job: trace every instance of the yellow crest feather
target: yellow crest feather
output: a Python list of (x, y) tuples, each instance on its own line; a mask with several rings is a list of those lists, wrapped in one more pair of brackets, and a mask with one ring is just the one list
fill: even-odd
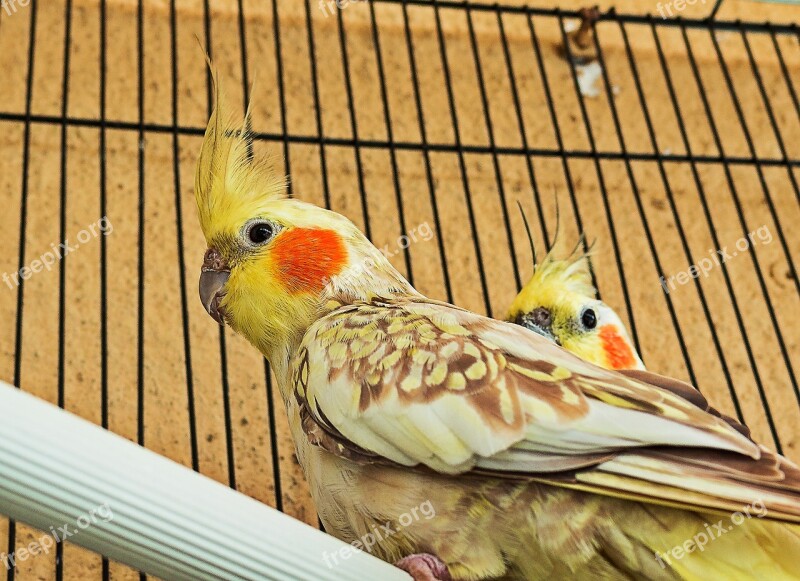
[(570, 253), (560, 258), (556, 257), (556, 247), (555, 243), (540, 264), (534, 264), (534, 273), (527, 286), (535, 287), (540, 292), (547, 286), (557, 286), (564, 290), (592, 298), (596, 297), (596, 289), (593, 284), (589, 260), (591, 253), (591, 247), (584, 251), (583, 246), (584, 235), (581, 235), (578, 242)]
[(508, 317), (510, 321), (520, 313), (530, 312), (534, 307), (542, 305), (551, 306), (566, 294), (572, 293), (591, 299), (596, 298), (597, 292), (593, 282), (590, 262), (591, 246), (585, 250), (584, 237), (582, 233), (574, 249), (565, 256), (559, 257), (559, 242), (560, 220), (558, 220), (555, 236), (550, 249), (543, 259), (539, 262), (528, 222), (524, 212), (522, 212), (523, 219), (531, 248), (534, 264), (533, 275), (514, 300), (510, 308)]
[(266, 203), (284, 197), (287, 182), (285, 176), (275, 170), (273, 160), (268, 156), (255, 156), (253, 150), (253, 136), (251, 126), (252, 96), (242, 123), (237, 123), (236, 118), (229, 106), (219, 83), (217, 74), (209, 60), (213, 81), (214, 107), (205, 132), (196, 170), (195, 183), (195, 195), (202, 229), (207, 241), (212, 238), (216, 219), (237, 209), (246, 212), (251, 212)]
[(522, 215), (534, 262), (534, 270), (531, 280), (525, 285), (526, 289), (535, 289), (540, 292), (547, 286), (556, 286), (564, 290), (592, 298), (596, 297), (596, 289), (593, 284), (590, 261), (593, 244), (585, 248), (585, 236), (581, 234), (577, 243), (570, 253), (562, 258), (556, 258), (556, 250), (558, 246), (560, 227), (560, 213), (558, 209), (558, 198), (556, 198), (556, 207), (557, 221), (555, 235), (550, 249), (541, 262), (537, 261), (537, 255), (529, 223), (521, 205), (517, 202)]

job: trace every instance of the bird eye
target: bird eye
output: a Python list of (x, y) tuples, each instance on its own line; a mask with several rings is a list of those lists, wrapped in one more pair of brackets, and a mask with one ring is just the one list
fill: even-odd
[(250, 243), (254, 245), (262, 245), (269, 241), (273, 237), (275, 230), (274, 225), (268, 222), (260, 221), (254, 223), (247, 228), (247, 237)]
[(587, 329), (594, 329), (597, 324), (597, 318), (596, 314), (594, 310), (590, 308), (585, 310), (581, 316), (581, 321), (583, 326)]

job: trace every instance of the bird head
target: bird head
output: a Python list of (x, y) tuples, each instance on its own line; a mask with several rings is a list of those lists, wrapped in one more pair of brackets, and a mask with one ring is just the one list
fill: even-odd
[(588, 252), (582, 249), (582, 239), (566, 257), (556, 258), (554, 254), (557, 242), (541, 262), (537, 262), (531, 238), (531, 244), (534, 255), (534, 274), (514, 300), (509, 310), (507, 320), (519, 324), (552, 340), (567, 350), (596, 365), (609, 369), (645, 369), (624, 325), (614, 310), (596, 298), (597, 293), (592, 281)]
[(242, 122), (236, 123), (215, 80), (215, 107), (206, 129), (196, 171), (195, 194), (201, 226), (207, 245), (199, 283), (200, 298), (207, 312), (220, 324), (228, 324), (267, 355), (298, 340), (331, 299), (346, 294), (356, 298), (401, 291), (412, 292), (409, 285), (391, 266), (386, 259), (349, 220), (338, 214), (286, 196), (286, 178), (275, 169), (269, 158), (254, 154), (249, 109)]

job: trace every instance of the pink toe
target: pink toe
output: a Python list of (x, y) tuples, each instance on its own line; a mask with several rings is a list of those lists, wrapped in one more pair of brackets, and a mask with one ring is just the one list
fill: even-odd
[(434, 555), (428, 554), (414, 554), (406, 557), (395, 563), (395, 566), (407, 572), (413, 577), (415, 581), (452, 581), (447, 565), (440, 559)]

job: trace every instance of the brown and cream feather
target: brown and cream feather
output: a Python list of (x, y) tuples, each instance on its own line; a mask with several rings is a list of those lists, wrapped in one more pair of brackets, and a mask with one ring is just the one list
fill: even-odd
[(766, 503), (771, 518), (800, 522), (800, 472), (791, 462), (756, 445), (737, 422), (720, 416), (693, 387), (643, 371), (616, 373), (593, 366), (532, 333), (443, 304), (421, 298), (375, 299), (368, 303), (341, 306), (320, 319), (310, 329), (295, 359), (294, 384), (306, 431), (312, 442), (335, 454), (359, 462), (386, 462), (452, 474), (489, 473), (511, 479), (529, 479), (557, 486), (669, 506), (730, 511), (758, 497)]

